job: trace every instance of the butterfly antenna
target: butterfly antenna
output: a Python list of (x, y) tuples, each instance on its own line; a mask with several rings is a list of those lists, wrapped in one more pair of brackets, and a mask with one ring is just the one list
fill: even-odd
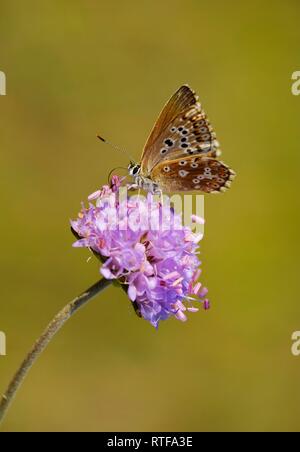
[(131, 160), (129, 161), (134, 161), (134, 159), (130, 156), (126, 150), (122, 149), (99, 135), (97, 135), (97, 138), (104, 143), (108, 145), (115, 150), (124, 154)]

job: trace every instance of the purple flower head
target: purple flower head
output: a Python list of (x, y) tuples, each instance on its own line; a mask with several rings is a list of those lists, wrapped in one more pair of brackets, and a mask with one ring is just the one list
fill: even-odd
[[(198, 257), (200, 236), (193, 233), (191, 228), (183, 225), (181, 215), (176, 214), (170, 204), (154, 199), (153, 195), (149, 194), (145, 197), (141, 196), (122, 196), (121, 179), (115, 175), (110, 186), (105, 186), (90, 196), (88, 208), (83, 206), (76, 220), (71, 222), (72, 227), (81, 239), (74, 243), (73, 247), (88, 247), (98, 254), (103, 258), (104, 263), (100, 270), (103, 276), (108, 279), (118, 279), (128, 287), (128, 298), (138, 306), (141, 316), (157, 328), (160, 321), (173, 316), (182, 321), (187, 321), (187, 312), (197, 312), (196, 302), (201, 302), (206, 310), (210, 307), (206, 297), (207, 289), (198, 282), (201, 271)], [(200, 218), (194, 217), (192, 221), (199, 222)]]

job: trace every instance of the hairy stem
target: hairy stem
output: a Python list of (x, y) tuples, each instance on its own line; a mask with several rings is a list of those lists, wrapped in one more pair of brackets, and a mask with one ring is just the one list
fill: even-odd
[(44, 332), (36, 342), (31, 350), (28, 354), (8, 386), (7, 390), (2, 397), (0, 404), (0, 423), (2, 422), (8, 409), (10, 406), (18, 390), (21, 386), (30, 370), (36, 361), (56, 334), (71, 317), (76, 312), (93, 298), (101, 292), (113, 282), (111, 280), (101, 279), (96, 283), (68, 304), (58, 313), (50, 323)]

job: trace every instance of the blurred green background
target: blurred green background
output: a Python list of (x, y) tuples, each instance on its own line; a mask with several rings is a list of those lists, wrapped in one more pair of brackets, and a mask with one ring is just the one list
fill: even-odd
[(0, 97), (1, 131), (1, 274), (0, 329), (7, 334), (7, 357), (0, 357), (0, 391), (4, 390), (21, 359), (55, 313), (68, 301), (98, 279), (98, 263), (93, 260), (86, 264), (87, 251), (71, 249), (73, 238), (69, 230), (69, 218), (76, 216), (81, 202), (104, 182), (111, 167), (127, 164), (127, 159), (103, 146), (95, 138), (98, 131), (127, 149), (138, 159), (145, 140), (162, 106), (175, 89), (187, 82), (196, 90), (215, 128), (223, 150), (223, 159), (239, 173), (231, 190), (220, 196), (207, 196), (205, 205), (206, 221), (205, 237), (202, 243), (203, 282), (209, 287), (213, 310), (191, 315), (186, 325), (172, 319), (162, 324), (158, 332), (146, 322), (138, 319), (122, 291), (112, 287), (75, 316), (56, 338), (34, 368), (18, 396), (3, 426), (4, 431), (131, 431), (300, 430), (300, 358), (293, 357), (290, 350), (292, 332), (300, 329), (299, 270), (299, 126), (300, 98), (291, 95), (291, 73), (300, 69), (299, 52), (299, 1), (249, 0), (244, 2), (215, 0), (117, 1), (113, 2), (85, 0), (33, 1), (2, 0), (0, 22), (0, 69), (7, 75), (7, 97)]

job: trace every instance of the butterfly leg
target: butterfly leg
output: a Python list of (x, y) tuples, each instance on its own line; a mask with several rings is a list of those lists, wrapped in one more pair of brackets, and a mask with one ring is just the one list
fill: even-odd
[(153, 182), (152, 183), (151, 190), (152, 194), (157, 195), (160, 200), (161, 205), (163, 206), (163, 192), (162, 190), (157, 183)]
[(163, 208), (164, 205), (164, 199), (163, 192), (160, 188), (159, 190), (152, 191), (152, 193), (157, 201)]
[(163, 192), (160, 188), (157, 192), (158, 195), (160, 199), (160, 203), (163, 208), (164, 205), (164, 199)]
[(127, 185), (128, 191), (135, 191), (139, 189), (139, 186), (135, 183)]

